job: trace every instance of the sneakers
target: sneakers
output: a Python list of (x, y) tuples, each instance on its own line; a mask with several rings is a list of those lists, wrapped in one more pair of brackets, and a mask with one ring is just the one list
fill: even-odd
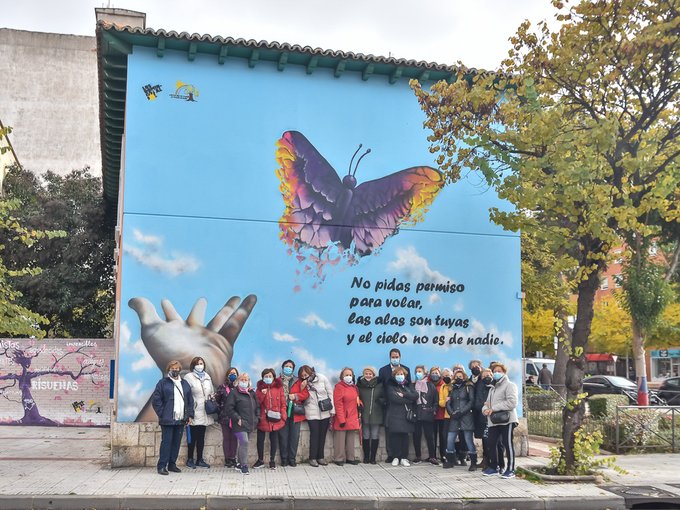
[(504, 473), (500, 475), (501, 477), (507, 479), (514, 478), (515, 476), (515, 472), (512, 470), (509, 469), (504, 472)]
[(422, 461), (420, 457), (416, 457), (415, 459), (414, 457), (413, 464), (420, 464)]
[(199, 459), (196, 464), (196, 466), (206, 468), (210, 468), (210, 465), (206, 463), (203, 459)]
[(399, 459), (397, 458), (393, 458), (392, 463), (391, 461), (392, 466), (396, 467), (397, 466), (399, 465)]
[(486, 469), (481, 473), (485, 476), (491, 476), (498, 475), (498, 470), (490, 467)]
[(236, 465), (234, 467), (235, 470), (238, 471), (242, 471), (242, 467), (243, 467), (240, 463), (236, 463)]
[(240, 468), (236, 468), (241, 470), (240, 471), (243, 475), (247, 475), (251, 474), (249, 472), (248, 466), (244, 465), (241, 465)]
[(429, 463), (436, 466), (440, 465), (438, 458), (432, 457), (428, 459), (428, 461)]
[(401, 465), (404, 467), (410, 467), (411, 465), (408, 459), (404, 458), (402, 459), (401, 460)]
[(261, 460), (259, 458), (253, 466), (254, 469), (259, 469), (263, 467), (264, 466), (264, 462)]
[(269, 467), (270, 469), (274, 469), (276, 468), (276, 464), (273, 460), (269, 462)]
[(191, 469), (196, 469), (196, 465), (193, 459), (187, 459), (186, 466)]
[(309, 463), (310, 466), (315, 467), (319, 467), (319, 463), (314, 459), (309, 459), (308, 463)]

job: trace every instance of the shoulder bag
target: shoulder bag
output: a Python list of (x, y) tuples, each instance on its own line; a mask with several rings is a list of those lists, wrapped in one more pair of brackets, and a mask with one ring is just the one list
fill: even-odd
[(213, 398), (208, 398), (205, 393), (205, 390), (203, 385), (203, 381), (199, 379), (205, 402), (204, 404), (205, 410), (206, 415), (217, 414), (219, 413), (219, 408), (216, 402)]
[(318, 395), (318, 391), (312, 386), (307, 386), (309, 387), (316, 393), (318, 402), (319, 409), (323, 412), (330, 411), (333, 409), (333, 405), (332, 400), (328, 397), (324, 399), (319, 399)]
[(495, 411), (490, 414), (490, 421), (494, 424), (503, 424), (509, 422), (510, 418), (510, 412), (506, 410), (507, 411)]

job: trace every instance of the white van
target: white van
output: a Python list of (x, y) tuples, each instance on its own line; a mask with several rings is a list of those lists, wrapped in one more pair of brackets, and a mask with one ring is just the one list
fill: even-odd
[(543, 358), (523, 358), (524, 372), (524, 380), (526, 380), (529, 376), (533, 376), (535, 383), (538, 384), (538, 377), (539, 373), (542, 368), (543, 364), (546, 364), (548, 369), (554, 374), (555, 363), (555, 359)]

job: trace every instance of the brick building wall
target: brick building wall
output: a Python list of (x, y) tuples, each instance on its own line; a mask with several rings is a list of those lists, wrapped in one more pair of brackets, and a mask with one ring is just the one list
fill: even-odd
[(0, 339), (0, 425), (86, 426), (108, 426), (110, 422), (109, 386), (110, 376), (110, 362), (114, 355), (114, 341), (110, 339)]

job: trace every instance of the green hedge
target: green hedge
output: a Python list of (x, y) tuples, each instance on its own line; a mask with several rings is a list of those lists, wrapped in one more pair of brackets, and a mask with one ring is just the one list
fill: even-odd
[(596, 395), (589, 398), (588, 401), (591, 417), (598, 419), (609, 417), (614, 417), (616, 413), (616, 409), (617, 405), (628, 405), (629, 401), (627, 396), (623, 395)]

